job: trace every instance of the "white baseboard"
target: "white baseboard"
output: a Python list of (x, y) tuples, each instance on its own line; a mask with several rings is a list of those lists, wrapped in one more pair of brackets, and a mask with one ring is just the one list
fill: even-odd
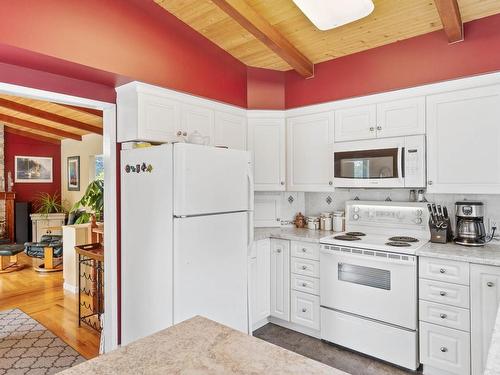
[(65, 283), (63, 283), (63, 289), (72, 293), (75, 294), (78, 292), (78, 287)]
[(320, 331), (311, 329), (292, 322), (288, 322), (277, 318), (271, 317), (267, 318), (271, 324), (272, 323), (294, 331), (296, 331), (315, 338), (319, 339), (321, 338)]

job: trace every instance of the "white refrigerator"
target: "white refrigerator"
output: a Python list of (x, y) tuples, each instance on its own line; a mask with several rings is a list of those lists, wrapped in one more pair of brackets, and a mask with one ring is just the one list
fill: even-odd
[(121, 343), (125, 344), (163, 329), (196, 315), (201, 315), (247, 333), (249, 325), (247, 275), (247, 258), (253, 235), (253, 186), (249, 152), (180, 143), (121, 151)]

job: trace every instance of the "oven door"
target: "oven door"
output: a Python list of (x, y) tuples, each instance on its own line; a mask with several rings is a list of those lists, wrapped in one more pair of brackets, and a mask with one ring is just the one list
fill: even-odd
[(339, 187), (404, 187), (404, 154), (405, 138), (393, 138), (388, 139), (348, 142), (338, 143), (334, 145), (334, 186)]
[(321, 306), (331, 309), (358, 315), (413, 330), (417, 328), (417, 262), (415, 256), (343, 247), (322, 245), (320, 256), (320, 292)]

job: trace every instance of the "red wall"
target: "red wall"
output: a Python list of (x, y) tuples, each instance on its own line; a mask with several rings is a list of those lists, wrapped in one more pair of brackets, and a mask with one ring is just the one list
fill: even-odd
[(257, 68), (249, 67), (247, 69), (247, 107), (250, 109), (275, 109), (279, 110), (285, 108), (285, 75), (283, 72)]
[(465, 24), (465, 42), (448, 45), (443, 31), (434, 32), (322, 63), (315, 65), (315, 77), (307, 80), (292, 71), (286, 72), (286, 108), (291, 108), (329, 101), (410, 87), (435, 82), (500, 70), (500, 14), (470, 22)]
[(7, 180), (7, 172), (11, 171), (14, 180), (14, 156), (41, 156), (53, 158), (53, 183), (14, 183), (14, 190), (16, 193), (16, 201), (26, 201), (31, 202), (36, 199), (36, 195), (41, 192), (46, 192), (52, 194), (61, 192), (61, 153), (60, 146), (5, 132), (5, 147), (4, 151), (5, 169), (5, 176)]
[[(0, 24), (0, 43), (15, 48), (22, 49), (111, 73), (117, 76), (142, 81), (241, 106), (246, 108), (246, 67), (240, 62), (170, 14), (162, 9), (151, 0), (64, 0), (41, 0), (0, 1), (0, 13), (2, 17)], [(67, 75), (64, 66), (58, 74)], [(3, 61), (9, 57), (5, 55)]]

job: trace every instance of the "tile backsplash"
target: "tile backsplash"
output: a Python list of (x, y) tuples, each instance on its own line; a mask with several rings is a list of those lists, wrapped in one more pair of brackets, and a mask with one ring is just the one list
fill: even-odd
[[(330, 193), (302, 192), (256, 192), (256, 197), (270, 195), (279, 196), (281, 200), (280, 213), (279, 213), (282, 224), (292, 221), (297, 213), (300, 212), (307, 216), (318, 216), (322, 212), (331, 212), (337, 210), (343, 210), (346, 201), (355, 199), (357, 197), (361, 200), (369, 200), (382, 201), (389, 199), (396, 201), (409, 201), (409, 189), (335, 189), (335, 191)], [(463, 200), (480, 201), (485, 204), (485, 225), (488, 231), (489, 231), (493, 223), (500, 225), (500, 195), (481, 195), (459, 194), (425, 194), (426, 199), (431, 202), (447, 207), (451, 217), (454, 218), (455, 213), (454, 208), (455, 202)]]
[[(361, 200), (368, 200), (383, 201), (388, 198), (394, 201), (408, 201), (410, 191), (406, 189), (375, 189), (371, 190), (365, 189), (337, 189), (332, 193), (305, 193), (305, 215), (316, 215), (324, 211), (343, 210), (345, 201), (354, 199), (357, 197)], [(451, 217), (454, 218), (455, 212), (455, 202), (464, 200), (475, 201), (482, 201), (485, 205), (485, 225), (488, 231), (494, 222), (500, 226), (500, 195), (482, 195), (460, 194), (425, 194), (426, 199), (430, 202), (438, 204), (447, 207)], [(333, 197), (333, 201), (330, 205), (326, 201), (327, 196)]]

